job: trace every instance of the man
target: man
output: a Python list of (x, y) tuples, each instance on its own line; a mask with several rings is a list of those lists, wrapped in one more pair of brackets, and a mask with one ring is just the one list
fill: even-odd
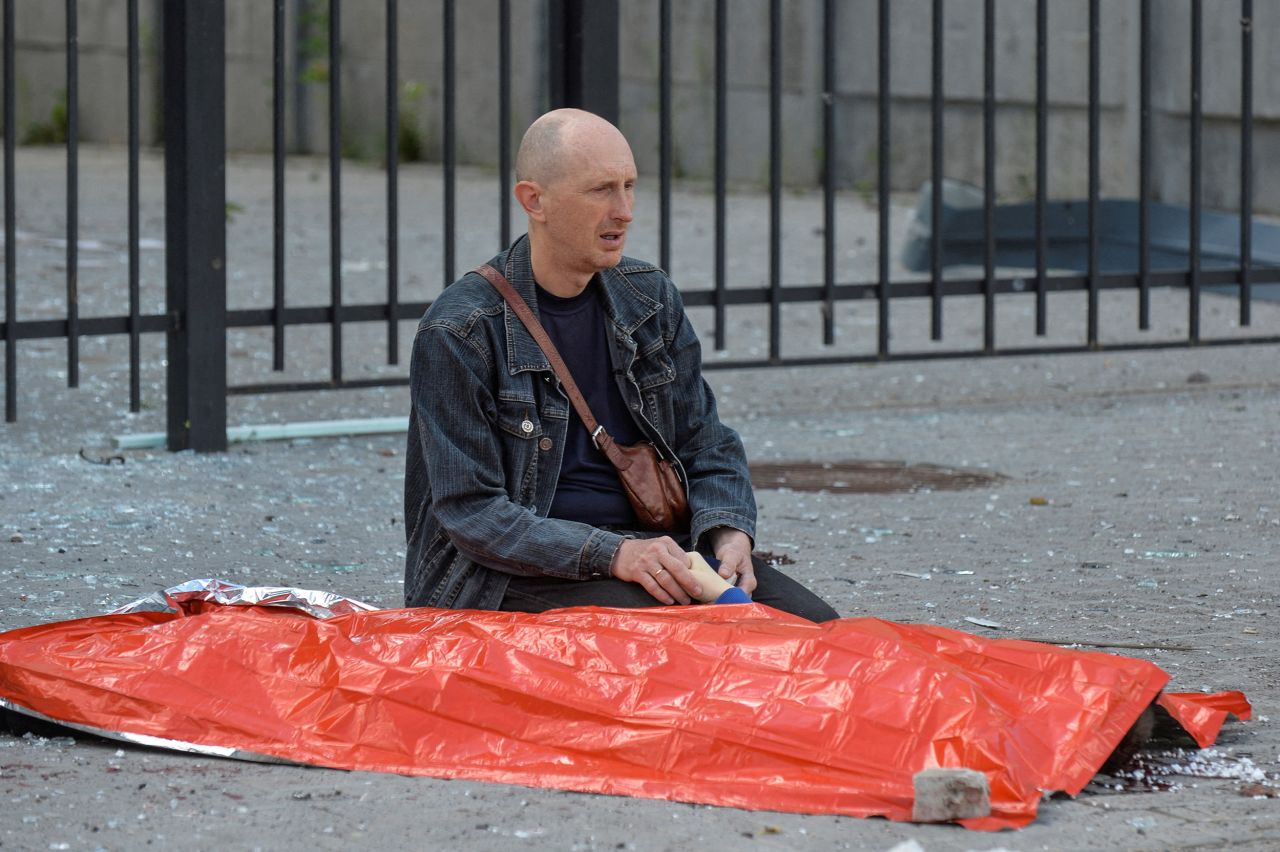
[(527, 130), (517, 155), (515, 196), (528, 216), (528, 234), (491, 261), (539, 317), (596, 417), (620, 444), (649, 440), (677, 463), (688, 490), (691, 525), (666, 535), (640, 533), (613, 467), (593, 445), (542, 351), (497, 291), (480, 274), (468, 274), (443, 291), (419, 324), (411, 364), (411, 410), (405, 485), (406, 605), (531, 611), (587, 604), (625, 607), (688, 604), (705, 591), (690, 570), (689, 549), (715, 556), (721, 575), (760, 602), (818, 621), (838, 617), (834, 610), (798, 583), (751, 556), (755, 506), (741, 439), (718, 419), (713, 395), (702, 378), (700, 347), (675, 286), (659, 268), (622, 256), (634, 200), (636, 169), (627, 141), (613, 124), (584, 111), (564, 109), (543, 115)]

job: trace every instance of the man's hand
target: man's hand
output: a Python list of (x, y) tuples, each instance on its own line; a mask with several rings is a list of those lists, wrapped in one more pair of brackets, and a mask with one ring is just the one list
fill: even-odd
[(752, 540), (744, 531), (729, 527), (718, 527), (708, 532), (709, 539), (714, 553), (720, 563), (719, 574), (731, 583), (736, 585), (749, 595), (753, 593), (757, 584), (751, 557)]
[(689, 570), (689, 557), (672, 538), (664, 536), (650, 539), (625, 539), (617, 550), (610, 568), (611, 575), (624, 581), (638, 583), (654, 598), (664, 604), (688, 604), (702, 593), (701, 586)]

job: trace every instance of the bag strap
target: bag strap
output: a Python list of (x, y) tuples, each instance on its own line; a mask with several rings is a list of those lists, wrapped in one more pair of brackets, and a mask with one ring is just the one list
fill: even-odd
[[(510, 306), (532, 336), (548, 359), (555, 373), (561, 382), (576, 412), (591, 436), (593, 443), (614, 461), (612, 456), (602, 445), (601, 436), (609, 437), (607, 431), (595, 418), (566, 365), (547, 333), (528, 305), (516, 292), (508, 280), (490, 264), (483, 264), (475, 270), (489, 281)], [(612, 446), (611, 439), (605, 443)]]

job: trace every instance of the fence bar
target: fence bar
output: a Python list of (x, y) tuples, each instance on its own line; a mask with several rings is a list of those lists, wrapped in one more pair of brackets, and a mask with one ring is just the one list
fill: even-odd
[[(24, 320), (17, 325), (15, 337), (19, 340), (63, 340), (66, 335), (65, 317), (38, 320)], [(82, 336), (91, 337), (120, 336), (129, 334), (129, 317), (125, 315), (103, 317), (97, 316), (81, 317)], [(163, 333), (174, 328), (177, 318), (170, 313), (145, 314), (140, 319), (141, 331), (145, 333)], [(0, 322), (0, 333), (3, 333), (4, 324)]]
[(728, 97), (727, 74), (727, 0), (716, 0), (715, 9), (715, 108), (714, 131), (715, 162), (714, 189), (715, 202), (714, 271), (714, 348), (719, 351), (726, 349), (726, 244), (727, 140), (727, 101)]
[(293, 58), (294, 64), (294, 145), (296, 151), (306, 153), (310, 151), (308, 124), (308, 80), (311, 79), (310, 70), (311, 33), (313, 25), (311, 5), (316, 0), (293, 0), (295, 23), (295, 32)]
[(79, 106), (78, 83), (78, 31), (77, 0), (67, 0), (66, 5), (66, 159), (66, 283), (67, 363), (68, 388), (79, 387), (79, 341), (80, 335), (78, 293), (78, 200), (79, 191), (78, 172), (78, 110)]
[(127, 112), (128, 134), (128, 278), (129, 302), (129, 410), (134, 413), (141, 411), (141, 362), (140, 353), (141, 331), (140, 278), (140, 214), (139, 167), (140, 145), (140, 81), (138, 0), (127, 0)]
[(769, 286), (770, 290), (769, 345), (771, 359), (780, 359), (781, 315), (781, 194), (782, 168), (781, 105), (782, 73), (782, 23), (781, 0), (770, 0), (770, 85), (769, 134), (770, 166), (770, 232), (769, 236), (770, 258)]
[(226, 446), (225, 95), (225, 0), (168, 0), (164, 12), (164, 56), (166, 291), (167, 306), (174, 320), (167, 333), (167, 445), (170, 450), (224, 451)]
[(1240, 293), (1239, 322), (1241, 326), (1249, 326), (1251, 322), (1251, 234), (1253, 209), (1252, 198), (1252, 134), (1253, 112), (1253, 0), (1242, 0), (1241, 23), (1242, 31), (1241, 106), (1240, 237)]
[(936, 341), (942, 340), (942, 278), (943, 274), (942, 255), (942, 186), (944, 166), (943, 151), (943, 129), (944, 13), (942, 0), (933, 0), (932, 19), (931, 157), (932, 161), (931, 226), (931, 338)]
[(1048, 0), (1037, 0), (1036, 21), (1036, 155), (1035, 225), (1036, 260), (1035, 267), (1035, 334), (1043, 337), (1047, 332), (1047, 306), (1046, 289), (1048, 240), (1047, 235), (1047, 202), (1048, 160), (1047, 155), (1048, 125), (1048, 65), (1047, 18)]
[[(62, 338), (66, 332), (63, 319), (23, 321), (19, 330), (18, 339)], [(782, 301), (788, 304), (814, 303), (822, 300), (822, 282), (815, 280), (794, 282), (783, 290)], [(268, 327), (272, 321), (271, 308), (228, 310), (227, 328)], [(838, 301), (875, 300), (879, 283), (871, 281), (837, 283), (835, 295)], [(768, 300), (768, 287), (763, 284), (755, 287), (735, 287), (728, 290), (727, 303), (731, 305), (760, 305)], [(125, 318), (121, 317), (82, 318), (86, 335), (120, 334), (127, 331)], [(324, 305), (306, 307), (290, 307), (285, 314), (290, 325), (325, 323), (330, 309)], [(1088, 275), (1067, 273), (1049, 278), (1048, 290), (1052, 293), (1083, 293), (1088, 287)], [(377, 303), (350, 304), (345, 307), (347, 322), (383, 322), (386, 306)], [(951, 277), (944, 282), (945, 295), (974, 297), (982, 295), (984, 283), (982, 277), (966, 278)], [(894, 298), (926, 298), (932, 285), (927, 279), (897, 281), (894, 285)], [(1103, 274), (1099, 283), (1100, 289), (1119, 292), (1132, 291), (1136, 286), (1136, 273)], [(1205, 285), (1238, 285), (1238, 270), (1230, 269), (1206, 269), (1201, 277)], [(1185, 288), (1186, 276), (1185, 269), (1152, 273), (1153, 287)], [(996, 295), (1024, 293), (1026, 289), (1025, 275), (1012, 275), (995, 279)], [(708, 307), (714, 302), (714, 291), (705, 289), (683, 291), (682, 299), (686, 307)], [(399, 311), (400, 320), (417, 320), (431, 305), (430, 301), (400, 303)], [(1280, 266), (1254, 268), (1254, 283), (1280, 283)], [(157, 314), (154, 318), (144, 317), (144, 331), (164, 330), (163, 326), (148, 325), (164, 318)], [(1232, 337), (1239, 344), (1253, 343), (1256, 337)]]
[(620, 117), (619, 85), (620, 21), (620, 0), (548, 0), (550, 41), (551, 101), (553, 107), (573, 107), (586, 109), (618, 125)]
[(1151, 185), (1151, 0), (1141, 0), (1140, 13), (1140, 54), (1139, 107), (1140, 116), (1139, 139), (1139, 252), (1138, 265), (1139, 287), (1139, 330), (1148, 330), (1150, 326), (1150, 207)]
[[(990, 354), (978, 349), (927, 352), (923, 351), (900, 353), (886, 360), (893, 362), (907, 362), (954, 361), (960, 359), (977, 359), (994, 356), (1004, 358), (1078, 354), (1094, 352), (1094, 348), (1083, 345), (1064, 345), (1039, 347), (1021, 347), (1006, 349)], [(874, 354), (856, 355), (828, 355), (790, 358), (784, 364), (789, 367), (813, 367), (858, 364), (869, 364), (885, 360)], [(1159, 341), (1153, 342), (1108, 343), (1107, 352), (1144, 352), (1172, 350), (1186, 347), (1186, 341)], [(710, 361), (702, 366), (703, 371), (756, 369), (780, 366), (776, 362), (760, 359)], [(1202, 346), (1239, 346), (1242, 342), (1237, 339), (1207, 339), (1200, 342)], [(1280, 336), (1247, 338), (1250, 345), (1280, 345)], [(291, 388), (286, 390), (309, 390), (322, 388)], [(253, 389), (257, 393), (266, 392), (261, 389)], [(407, 384), (407, 380), (398, 383)]]
[[(286, 392), (307, 392), (331, 390), (335, 387), (327, 382), (298, 382), (233, 386), (227, 390), (230, 395), (257, 395)], [(856, 355), (826, 355), (788, 359), (785, 365), (793, 367), (814, 367), (872, 363), (885, 360), (874, 354)], [(894, 362), (922, 362), (991, 357), (981, 350), (907, 352), (886, 359)], [(1033, 348), (1023, 347), (1000, 350), (995, 356), (1004, 358), (1087, 353), (1090, 349), (1079, 344)], [(1158, 341), (1154, 342), (1112, 343), (1106, 348), (1111, 352), (1149, 352), (1185, 348), (1183, 341)], [(702, 366), (703, 371), (765, 368), (779, 365), (764, 359), (710, 361)], [(410, 384), (408, 377), (347, 380), (339, 387), (346, 389), (403, 386)], [(1247, 338), (1247, 343), (1254, 345), (1280, 345), (1280, 336)], [(1208, 339), (1201, 342), (1203, 346), (1239, 346), (1242, 341), (1231, 339)]]
[(387, 236), (387, 338), (388, 364), (394, 365), (399, 363), (398, 321), (396, 308), (399, 300), (398, 203), (399, 105), (398, 66), (398, 15), (397, 0), (386, 0), (386, 88)]
[[(781, 362), (765, 360), (711, 360), (703, 365), (703, 370), (779, 366), (942, 360), (987, 356), (981, 349), (967, 350), (904, 351), (884, 358), (877, 353), (789, 358)], [(340, 386), (324, 381), (299, 383), (238, 385), (227, 389), (228, 394), (238, 395), (274, 392), (405, 385), (407, 377), (345, 380)], [(995, 353), (999, 358), (1087, 352), (1092, 349), (1083, 343), (1059, 346), (1002, 348)], [(24, 322), (19, 330), (20, 339), (62, 338), (66, 325), (61, 319)], [(263, 327), (273, 322), (270, 308), (228, 311), (227, 328)], [(786, 286), (781, 299), (787, 304), (816, 303), (823, 299), (823, 284), (818, 281)], [(840, 301), (876, 299), (880, 285), (873, 281), (837, 284), (835, 296)], [(985, 282), (982, 278), (950, 278), (943, 283), (946, 296), (976, 297), (982, 295)], [(1154, 351), (1187, 347), (1183, 340), (1108, 343), (1107, 351)], [(760, 305), (770, 297), (767, 286), (731, 288), (727, 301), (734, 305)], [(1047, 286), (1051, 292), (1084, 292), (1090, 283), (1083, 273), (1051, 276)], [(120, 334), (125, 330), (123, 317), (85, 318), (86, 335)], [(377, 304), (347, 305), (347, 322), (378, 322), (385, 318), (385, 306)], [(287, 318), (290, 324), (318, 324), (328, 319), (327, 306), (289, 308)], [(1104, 274), (1099, 281), (1100, 289), (1130, 293), (1138, 286), (1136, 273)], [(1279, 336), (1202, 339), (1201, 346), (1275, 345), (1280, 342)], [(928, 298), (932, 285), (928, 280), (898, 281), (894, 286), (895, 298)], [(1185, 288), (1186, 270), (1152, 273), (1152, 287)], [(1204, 285), (1237, 285), (1238, 269), (1210, 269), (1203, 272)], [(996, 279), (995, 286), (998, 296), (1025, 293), (1025, 277), (1017, 275)], [(702, 289), (684, 292), (685, 307), (697, 308), (713, 305), (714, 291)], [(401, 320), (417, 319), (431, 304), (427, 302), (400, 303)], [(1254, 283), (1280, 283), (1280, 266), (1254, 269)], [(144, 330), (156, 331), (165, 329), (166, 316), (144, 316)]]
[(15, 204), (15, 87), (14, 0), (4, 0), (3, 13), (4, 20), (3, 47), (4, 80), (3, 107), (4, 129), (4, 219), (5, 241), (4, 261), (5, 265), (5, 422), (15, 422), (17, 416), (16, 373), (16, 343), (18, 328), (17, 318)]
[(499, 8), (499, 168), (500, 245), (507, 248), (511, 242), (511, 201), (512, 197), (511, 176), (511, 63), (510, 59), (511, 37), (510, 0), (500, 0)]
[(1087, 301), (1087, 342), (1090, 347), (1096, 347), (1098, 340), (1098, 298), (1099, 262), (1098, 215), (1100, 182), (1100, 0), (1090, 0), (1089, 4), (1088, 141), (1088, 279), (1089, 283)]
[(994, 0), (984, 0), (984, 84), (983, 107), (984, 215), (984, 302), (983, 319), (984, 351), (991, 354), (995, 349), (995, 295), (994, 291), (996, 240), (995, 211), (996, 182), (995, 169), (995, 19)]
[[(794, 283), (783, 290), (783, 302), (790, 304), (817, 302), (823, 297), (821, 281)], [(944, 282), (945, 296), (974, 297), (982, 295), (985, 282), (981, 277), (969, 278), (951, 277)], [(875, 299), (879, 288), (875, 281), (837, 284), (836, 297), (839, 301)], [(1089, 284), (1087, 273), (1056, 275), (1049, 278), (1049, 292), (1080, 293), (1087, 291)], [(758, 305), (768, 298), (767, 286), (731, 288), (728, 301), (732, 305)], [(932, 283), (926, 279), (898, 281), (894, 285), (894, 299), (923, 298), (929, 295)], [(1119, 292), (1132, 291), (1136, 286), (1136, 273), (1103, 274), (1099, 282), (1100, 289)], [(1026, 291), (1025, 275), (1011, 275), (997, 278), (994, 284), (997, 295), (1018, 294)], [(1186, 270), (1171, 270), (1152, 274), (1153, 286), (1169, 288), (1185, 288)], [(1234, 285), (1239, 282), (1236, 269), (1204, 270), (1203, 280), (1206, 285)], [(710, 305), (713, 293), (707, 290), (687, 291), (682, 296), (686, 308)], [(1268, 282), (1280, 283), (1280, 267), (1255, 268), (1255, 283)], [(301, 321), (323, 309), (295, 308)], [(1238, 344), (1251, 344), (1260, 339), (1256, 337), (1231, 337)], [(266, 311), (253, 312), (238, 312), (265, 322)], [(919, 353), (899, 353), (904, 358)], [(232, 322), (229, 318), (229, 324), (237, 325), (254, 323)]]
[(329, 147), (330, 194), (330, 303), (331, 361), (330, 380), (336, 384), (342, 381), (343, 339), (342, 284), (341, 161), (342, 150), (341, 129), (341, 0), (329, 0)]
[(659, 169), (660, 176), (659, 211), (660, 268), (670, 271), (671, 200), (672, 184), (672, 143), (671, 14), (671, 0), (661, 0), (659, 7)]
[(878, 14), (878, 211), (878, 273), (877, 290), (878, 312), (878, 333), (877, 352), (879, 357), (888, 358), (890, 343), (890, 196), (891, 189), (890, 106), (891, 39), (890, 0), (880, 0)]
[(1190, 263), (1189, 286), (1189, 338), (1192, 343), (1198, 343), (1200, 338), (1201, 254), (1200, 236), (1201, 230), (1201, 183), (1202, 105), (1201, 101), (1202, 83), (1202, 0), (1191, 0), (1191, 137), (1190, 146), (1191, 164), (1189, 258)]
[(285, 352), (285, 325), (283, 315), (285, 304), (285, 151), (285, 49), (285, 0), (274, 0), (273, 19), (273, 307), (276, 315), (273, 330), (273, 370), (280, 371), (284, 370)]
[(448, 286), (455, 279), (455, 269), (456, 231), (454, 217), (456, 209), (456, 90), (455, 61), (456, 26), (455, 19), (456, 5), (454, 0), (444, 0), (443, 11), (443, 104), (444, 118), (443, 148), (444, 260), (444, 286)]
[(833, 296), (835, 279), (835, 174), (838, 163), (835, 145), (836, 66), (834, 45), (836, 21), (834, 0), (824, 0), (823, 5), (823, 174), (823, 267), (824, 299), (821, 307), (823, 318), (823, 339), (825, 346), (835, 343), (835, 305)]

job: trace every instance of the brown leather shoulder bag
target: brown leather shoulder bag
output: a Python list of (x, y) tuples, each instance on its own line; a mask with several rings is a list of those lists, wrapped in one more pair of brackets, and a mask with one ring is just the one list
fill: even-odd
[(581, 420), (591, 436), (593, 443), (614, 466), (641, 528), (648, 531), (686, 532), (691, 518), (686, 491), (674, 464), (660, 454), (654, 444), (644, 440), (632, 445), (618, 445), (593, 415), (562, 358), (539, 321), (504, 276), (489, 264), (476, 268), (506, 300), (546, 355)]

